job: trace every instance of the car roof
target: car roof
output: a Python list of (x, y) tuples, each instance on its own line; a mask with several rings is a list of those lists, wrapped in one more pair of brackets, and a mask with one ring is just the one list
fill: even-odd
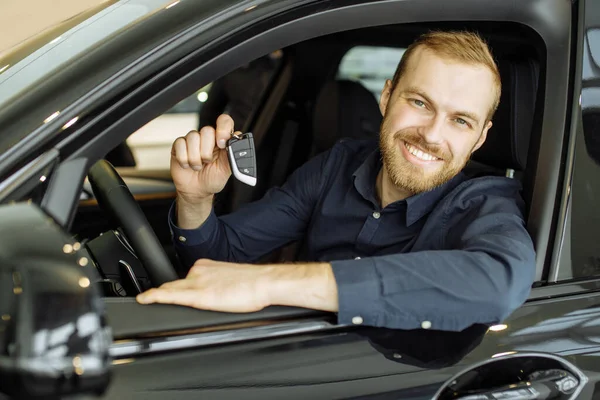
[(100, 83), (182, 30), (243, 0), (121, 0), (104, 4), (80, 14), (33, 37), (0, 56), (0, 154), (26, 135), (43, 125), (55, 112), (49, 112), (49, 104), (56, 103), (56, 112), (83, 96)]

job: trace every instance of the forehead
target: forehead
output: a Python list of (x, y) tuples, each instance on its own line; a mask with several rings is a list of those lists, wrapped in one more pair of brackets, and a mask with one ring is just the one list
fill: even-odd
[(408, 61), (405, 72), (398, 83), (398, 88), (402, 90), (410, 87), (416, 87), (425, 93), (436, 106), (451, 111), (466, 111), (476, 114), (483, 120), (492, 106), (495, 99), (496, 84), (492, 73), (485, 65), (471, 64), (441, 56), (426, 48), (417, 48)]

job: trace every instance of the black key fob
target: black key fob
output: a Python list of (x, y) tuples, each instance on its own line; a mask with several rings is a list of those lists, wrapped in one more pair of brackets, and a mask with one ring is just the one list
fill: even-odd
[(247, 132), (239, 135), (234, 135), (227, 141), (227, 150), (230, 167), (235, 178), (244, 183), (251, 186), (255, 186), (257, 181), (256, 172), (255, 148), (252, 133)]

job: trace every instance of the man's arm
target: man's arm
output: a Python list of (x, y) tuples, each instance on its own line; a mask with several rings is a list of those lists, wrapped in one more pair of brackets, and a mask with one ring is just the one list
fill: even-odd
[(237, 211), (221, 217), (217, 217), (211, 207), (207, 205), (209, 212), (201, 226), (196, 229), (183, 229), (176, 225), (174, 206), (169, 213), (169, 222), (178, 255), (187, 270), (199, 258), (236, 262), (252, 262), (286, 244), (302, 238), (305, 232), (321, 189), (324, 165), (328, 158), (328, 152), (314, 158), (294, 172), (283, 186), (270, 189), (262, 199), (246, 205)]
[(230, 312), (256, 312), (270, 305), (286, 305), (334, 312), (338, 310), (336, 285), (330, 265), (326, 263), (302, 264), (283, 264), (261, 265), (227, 263), (204, 259), (199, 259), (190, 270), (186, 278), (167, 283), (156, 289), (151, 289), (137, 296), (138, 302), (145, 304), (154, 303), (177, 304), (207, 310)]
[(217, 263), (207, 260), (199, 260), (186, 279), (170, 283), (141, 295), (138, 300), (143, 303), (161, 302), (186, 305), (204, 309), (235, 312), (256, 311), (268, 305), (284, 305), (339, 312), (339, 323), (355, 323), (399, 329), (413, 329), (422, 327), (442, 330), (459, 331), (475, 323), (499, 323), (526, 300), (534, 278), (535, 254), (531, 240), (517, 211), (512, 212), (510, 202), (500, 202), (483, 216), (462, 227), (452, 226), (453, 250), (438, 250), (380, 256), (355, 260), (308, 264), (264, 265), (257, 266)]
[(470, 243), (460, 250), (427, 251), (370, 258), (356, 261), (355, 268), (350, 269), (349, 262), (333, 262), (332, 266), (339, 292), (339, 323), (351, 323), (356, 316), (366, 325), (405, 329), (428, 328), (444, 330), (459, 331), (475, 323), (493, 324), (502, 321), (526, 300), (533, 281), (535, 262), (531, 248), (527, 243), (503, 236), (488, 235)]

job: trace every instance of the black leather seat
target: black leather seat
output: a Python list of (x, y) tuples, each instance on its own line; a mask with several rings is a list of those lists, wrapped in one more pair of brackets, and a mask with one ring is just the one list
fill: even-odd
[[(528, 211), (532, 189), (531, 184), (535, 172), (531, 164), (528, 169), (527, 162), (532, 134), (539, 80), (539, 68), (536, 62), (528, 58), (503, 59), (498, 62), (502, 83), (501, 100), (497, 111), (493, 118), (493, 127), (489, 130), (485, 144), (474, 153), (464, 172), (471, 176), (492, 175), (505, 175), (523, 181), (523, 195)], [(362, 139), (369, 138), (377, 138), (382, 118), (378, 103), (373, 94), (357, 82), (341, 80), (327, 83), (321, 91), (316, 101), (313, 117), (313, 142), (311, 156), (326, 150), (333, 146), (337, 140), (343, 137)]]
[[(468, 170), (472, 173), (506, 174), (508, 170), (514, 170), (518, 179), (526, 168), (537, 95), (539, 70), (537, 64), (530, 59), (510, 60), (499, 61), (499, 66), (502, 82), (501, 100), (486, 141), (482, 147), (473, 154)], [(377, 138), (382, 118), (378, 103), (373, 94), (358, 82), (346, 80), (329, 81), (322, 89), (316, 100), (313, 117), (313, 142), (311, 156), (326, 150), (334, 145), (336, 141), (343, 137), (360, 139)]]
[(337, 80), (326, 83), (321, 90), (315, 102), (313, 117), (313, 140), (311, 157), (330, 148), (342, 137), (346, 137), (358, 139), (377, 138), (379, 133), (382, 117), (377, 100), (373, 94), (358, 82), (347, 80)]
[[(340, 139), (345, 137), (357, 139), (377, 139), (382, 118), (377, 100), (373, 94), (358, 82), (347, 80), (336, 80), (327, 82), (320, 91), (316, 99), (312, 116), (312, 123), (313, 135), (309, 158), (329, 149)], [(295, 242), (268, 256), (264, 261), (292, 261), (302, 258), (303, 246), (301, 242)]]
[(526, 170), (535, 110), (538, 87), (539, 70), (537, 64), (528, 58), (521, 60), (500, 60), (499, 66), (502, 82), (501, 100), (497, 111), (493, 118), (493, 126), (488, 132), (486, 141), (482, 147), (472, 155), (472, 160), (476, 163), (480, 163), (497, 171), (504, 174), (508, 170), (513, 170), (517, 173), (516, 177), (521, 178), (522, 172)]

